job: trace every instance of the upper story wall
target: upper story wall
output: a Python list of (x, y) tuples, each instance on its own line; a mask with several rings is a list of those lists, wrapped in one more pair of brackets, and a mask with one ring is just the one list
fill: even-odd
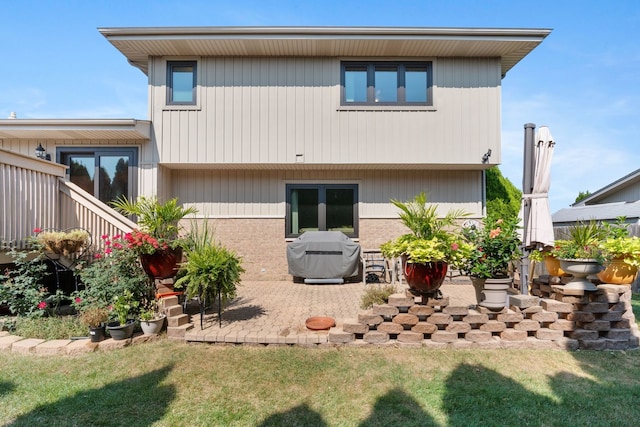
[(433, 109), (416, 111), (380, 109), (364, 111), (343, 110), (340, 106), (340, 60), (336, 58), (274, 58), (204, 57), (198, 59), (198, 108), (182, 108), (166, 105), (166, 58), (154, 57), (149, 62), (150, 113), (156, 145), (155, 161), (168, 164), (185, 163), (281, 164), (285, 163), (324, 164), (416, 164), (473, 169), (482, 167), (482, 155), (491, 149), (490, 165), (500, 163), (500, 104), (501, 64), (499, 58), (424, 58), (433, 61)]

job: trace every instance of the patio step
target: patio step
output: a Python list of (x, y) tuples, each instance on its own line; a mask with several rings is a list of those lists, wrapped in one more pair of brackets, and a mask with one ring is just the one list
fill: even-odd
[(183, 314), (183, 307), (180, 305), (174, 305), (169, 307), (168, 307), (163, 310), (165, 314), (169, 317), (178, 316)]
[(187, 323), (189, 323), (189, 315), (185, 314), (178, 314), (180, 315), (176, 315), (168, 317), (167, 318), (167, 323), (168, 327), (176, 327), (181, 326)]
[(169, 339), (180, 340), (184, 341), (187, 332), (194, 327), (192, 323), (186, 323), (179, 326), (167, 326), (167, 338)]

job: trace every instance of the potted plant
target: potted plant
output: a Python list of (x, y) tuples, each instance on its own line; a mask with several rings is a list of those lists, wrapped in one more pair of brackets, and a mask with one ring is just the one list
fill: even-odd
[(480, 226), (472, 225), (463, 229), (462, 234), (472, 247), (461, 268), (464, 273), (471, 277), (476, 293), (477, 304), (495, 310), (499, 310), (505, 307), (506, 302), (507, 290), (512, 286), (513, 280), (512, 274), (514, 261), (518, 260), (521, 255), (520, 247), (521, 243), (518, 234), (518, 218), (505, 219), (499, 218), (485, 218)]
[(383, 243), (380, 247), (382, 254), (388, 258), (401, 258), (404, 276), (412, 293), (419, 295), (435, 295), (444, 280), (449, 265), (459, 266), (470, 250), (469, 245), (462, 239), (456, 222), (458, 218), (469, 215), (460, 210), (451, 210), (443, 217), (438, 216), (437, 205), (428, 205), (426, 196), (424, 192), (415, 196), (412, 200), (405, 202), (390, 200), (400, 210), (399, 217), (403, 223), (411, 232), (401, 236), (396, 239)]
[(633, 236), (622, 236), (618, 237), (610, 237), (599, 244), (605, 261), (605, 269), (598, 273), (598, 278), (605, 283), (630, 285), (636, 279), (640, 262), (640, 238)]
[(194, 226), (189, 236), (185, 251), (186, 262), (182, 264), (183, 269), (180, 277), (175, 284), (178, 288), (185, 287), (187, 299), (197, 298), (200, 303), (200, 314), (201, 326), (207, 301), (218, 300), (218, 319), (221, 324), (221, 308), (224, 301), (232, 299), (236, 296), (236, 287), (240, 282), (240, 276), (244, 271), (241, 259), (233, 252), (213, 241), (213, 237), (207, 227), (201, 230)]
[(90, 338), (91, 342), (99, 342), (105, 339), (105, 323), (109, 317), (109, 311), (103, 307), (95, 305), (84, 307), (80, 312), (79, 321), (89, 328)]
[(36, 240), (43, 246), (46, 251), (59, 255), (69, 256), (81, 250), (82, 248), (87, 246), (90, 238), (89, 234), (86, 230), (80, 229), (72, 229), (70, 230), (62, 231), (48, 230), (39, 232), (36, 236)]
[(180, 228), (179, 221), (189, 214), (193, 214), (198, 211), (193, 207), (186, 208), (178, 205), (176, 197), (161, 204), (156, 197), (148, 197), (140, 196), (134, 203), (123, 196), (111, 204), (119, 212), (125, 215), (135, 215), (140, 229), (124, 235), (130, 248), (138, 252), (143, 268), (151, 278), (165, 278), (175, 276), (177, 263), (182, 259), (182, 251), (181, 242), (178, 238)]
[(141, 311), (139, 316), (141, 329), (145, 335), (152, 335), (159, 334), (164, 326), (166, 315), (158, 312), (157, 302), (153, 299), (146, 308)]
[(115, 297), (112, 306), (112, 312), (115, 316), (116, 320), (108, 324), (106, 328), (114, 340), (121, 340), (129, 338), (133, 335), (135, 321), (132, 317), (139, 304), (139, 301), (135, 299), (133, 293), (127, 290), (124, 293)]
[(606, 233), (605, 228), (600, 224), (592, 220), (588, 222), (581, 221), (570, 227), (565, 239), (556, 240), (555, 247), (551, 252), (560, 262), (561, 269), (573, 276), (573, 279), (564, 286), (570, 289), (594, 291), (598, 289), (587, 277), (602, 270), (602, 264), (604, 260), (600, 243)]

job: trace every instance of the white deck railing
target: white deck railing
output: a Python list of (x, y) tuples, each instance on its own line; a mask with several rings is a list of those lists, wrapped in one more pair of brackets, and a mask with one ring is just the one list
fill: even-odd
[(92, 234), (95, 247), (101, 248), (101, 235), (113, 235), (130, 231), (137, 225), (64, 178), (66, 166), (0, 148), (0, 245), (0, 251), (10, 248), (25, 249), (27, 237), (32, 236), (34, 228), (49, 229), (63, 229), (79, 227), (86, 229)]

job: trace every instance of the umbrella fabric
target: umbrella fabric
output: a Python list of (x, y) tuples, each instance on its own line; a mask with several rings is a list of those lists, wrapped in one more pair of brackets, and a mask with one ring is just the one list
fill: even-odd
[(545, 125), (539, 128), (535, 141), (534, 154), (534, 166), (533, 189), (532, 194), (524, 194), (523, 197), (525, 204), (529, 200), (530, 206), (526, 230), (524, 230), (523, 242), (525, 247), (532, 248), (532, 247), (539, 248), (546, 246), (553, 246), (555, 241), (554, 236), (552, 219), (549, 206), (548, 193), (550, 186), (550, 173), (551, 163), (555, 142), (549, 130)]

